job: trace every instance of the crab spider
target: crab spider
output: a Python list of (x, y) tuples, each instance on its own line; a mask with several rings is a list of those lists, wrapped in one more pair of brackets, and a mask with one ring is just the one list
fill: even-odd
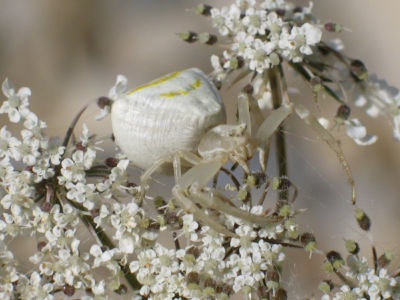
[[(195, 218), (219, 232), (230, 236), (234, 234), (202, 209), (213, 209), (261, 225), (279, 221), (277, 217), (255, 215), (238, 208), (226, 197), (216, 190), (206, 186), (210, 179), (214, 177), (225, 163), (230, 160), (239, 164), (246, 173), (251, 173), (246, 162), (259, 150), (261, 167), (265, 170), (263, 147), (271, 135), (293, 110), (292, 105), (285, 105), (274, 111), (263, 121), (254, 137), (251, 134), (251, 121), (247, 99), (240, 97), (238, 106), (239, 118), (239, 125), (227, 125), (224, 106), (217, 90), (213, 84), (202, 71), (194, 68), (169, 74), (122, 95), (113, 104), (111, 113), (113, 130), (116, 142), (122, 150), (133, 163), (145, 170), (141, 178), (141, 192), (143, 197), (147, 182), (153, 173), (158, 171), (167, 172), (172, 168), (175, 179), (175, 185), (172, 190), (174, 198), (182, 209), (193, 214)], [(190, 168), (182, 175), (182, 166)]]

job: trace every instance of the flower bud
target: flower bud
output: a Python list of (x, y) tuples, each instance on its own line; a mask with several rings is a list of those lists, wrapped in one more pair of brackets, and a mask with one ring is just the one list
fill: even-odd
[(343, 123), (344, 120), (347, 120), (350, 115), (351, 111), (351, 109), (348, 105), (342, 104), (338, 109), (335, 118), (337, 122), (342, 123)]
[(196, 258), (198, 258), (200, 255), (200, 251), (198, 247), (193, 246), (191, 247), (190, 248), (186, 250), (186, 254), (190, 254), (194, 256)]
[(97, 98), (97, 104), (99, 108), (103, 109), (108, 106), (111, 106), (112, 102), (113, 101), (109, 98), (104, 96)]
[(184, 41), (189, 43), (193, 43), (193, 42), (197, 41), (198, 37), (197, 33), (190, 31), (184, 31), (186, 32), (178, 33), (177, 32), (178, 37)]
[(301, 6), (297, 6), (293, 9), (293, 13), (299, 13), (303, 12), (303, 7)]
[(232, 69), (238, 69), (244, 66), (244, 61), (243, 57), (239, 56), (235, 56), (237, 57), (232, 57), (229, 61), (229, 68)]
[(333, 22), (329, 22), (324, 25), (325, 30), (329, 31), (330, 32), (334, 32), (338, 33), (342, 31), (343, 30), (343, 26), (340, 24), (338, 24)]
[(113, 168), (117, 166), (119, 161), (117, 158), (112, 157), (108, 157), (107, 159), (106, 157), (105, 163), (107, 167)]
[(266, 280), (269, 281), (279, 282), (280, 278), (279, 273), (275, 270), (268, 270), (266, 274)]
[(217, 284), (216, 284), (215, 280), (214, 280), (211, 278), (207, 278), (204, 282), (204, 286), (206, 287), (210, 287), (215, 288)]
[(250, 188), (256, 186), (257, 182), (257, 179), (255, 175), (249, 175), (248, 177), (247, 175), (246, 182), (247, 184)]
[(320, 283), (319, 288), (324, 294), (329, 294), (334, 287), (334, 286), (331, 280), (325, 280)]
[(300, 237), (300, 241), (303, 245), (307, 252), (308, 251), (312, 251), (316, 249), (316, 241), (315, 237), (312, 233), (306, 232), (307, 233), (303, 233)]
[(86, 288), (85, 290), (85, 294), (92, 297), (94, 295), (92, 289), (90, 288)]
[(92, 217), (96, 217), (99, 216), (100, 212), (101, 211), (97, 208), (95, 209), (90, 210), (90, 213)]
[(156, 222), (151, 222), (148, 228), (148, 229), (152, 231), (157, 231), (161, 229), (159, 228), (166, 225), (166, 222), (164, 216), (158, 216)]
[(206, 16), (210, 16), (211, 14), (211, 12), (212, 6), (205, 4), (198, 4), (195, 9), (195, 13)]
[(344, 261), (339, 253), (335, 251), (329, 251), (326, 256), (328, 260), (331, 264), (335, 270), (338, 269), (344, 265)]
[(228, 295), (231, 295), (233, 293), (233, 289), (232, 286), (225, 284), (222, 288), (222, 292)]
[(128, 290), (126, 286), (127, 285), (122, 284), (117, 288), (119, 289), (114, 290), (115, 293), (119, 295), (124, 295), (126, 294)]
[(281, 17), (285, 16), (286, 11), (283, 9), (279, 9), (279, 8), (275, 10), (276, 14)]
[(75, 288), (73, 286), (69, 285), (65, 285), (63, 290), (64, 294), (70, 297), (74, 295), (75, 291)]
[(316, 93), (320, 92), (323, 88), (322, 81), (320, 77), (315, 76), (311, 78), (310, 83), (312, 85), (312, 89), (314, 93)]
[(379, 267), (381, 267), (382, 268), (387, 266), (393, 259), (393, 252), (389, 251), (388, 251), (379, 257), (377, 262)]
[(51, 208), (52, 208), (52, 204), (51, 203), (46, 201), (47, 202), (43, 202), (43, 204), (41, 206), (42, 211), (46, 212), (50, 212)]
[(81, 141), (77, 143), (76, 142), (75, 148), (78, 150), (82, 151), (86, 151), (87, 149), (83, 144)]
[(45, 247), (47, 243), (43, 241), (40, 241), (37, 245), (37, 249), (40, 253), (44, 247)]
[(275, 300), (286, 300), (287, 298), (287, 293), (285, 289), (281, 288), (274, 294), (276, 295), (272, 298)]
[(192, 283), (199, 284), (200, 280), (200, 277), (198, 273), (193, 271), (189, 273), (188, 273), (186, 277), (186, 279), (188, 283)]
[(24, 169), (24, 170), (29, 172), (32, 173), (33, 173), (33, 166), (26, 166)]
[(261, 299), (269, 299), (269, 289), (266, 287), (262, 285), (261, 285), (258, 287), (257, 294), (260, 300)]
[(358, 243), (354, 242), (356, 241), (350, 240), (345, 240), (345, 246), (348, 252), (352, 254), (357, 254), (360, 250)]
[(271, 187), (275, 190), (288, 190), (289, 188), (292, 184), (290, 180), (288, 178), (284, 177), (276, 177), (272, 179), (271, 183)]
[(368, 76), (368, 72), (364, 64), (361, 60), (359, 60), (355, 59), (357, 60), (352, 60), (350, 63), (350, 69), (352, 76), (361, 81), (366, 79)]
[(355, 211), (355, 217), (361, 229), (367, 231), (370, 229), (371, 223), (370, 219), (361, 208), (356, 208)]
[(162, 209), (160, 208), (166, 205), (166, 203), (163, 197), (161, 196), (156, 196), (154, 200), (154, 204), (157, 209)]
[(248, 191), (244, 188), (240, 188), (239, 193), (238, 191), (237, 196), (240, 201), (244, 201), (246, 200), (248, 195)]
[(209, 33), (207, 32), (203, 32), (198, 35), (198, 39), (200, 43), (204, 44), (211, 45), (215, 44), (217, 41), (217, 36)]

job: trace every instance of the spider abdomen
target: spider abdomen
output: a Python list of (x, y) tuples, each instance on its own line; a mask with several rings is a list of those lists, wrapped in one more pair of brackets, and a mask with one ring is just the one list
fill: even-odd
[(223, 103), (215, 87), (203, 72), (198, 69), (190, 69), (169, 74), (148, 84), (142, 86), (128, 93), (113, 103), (112, 110), (112, 125), (116, 143), (134, 164), (144, 169), (149, 168), (156, 160), (175, 153), (180, 150), (194, 150), (205, 132), (212, 127), (225, 122), (226, 117)]

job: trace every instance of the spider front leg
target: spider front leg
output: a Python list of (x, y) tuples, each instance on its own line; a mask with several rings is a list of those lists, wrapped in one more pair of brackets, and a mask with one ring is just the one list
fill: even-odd
[(154, 162), (152, 166), (145, 171), (142, 175), (140, 179), (140, 191), (139, 200), (141, 201), (144, 199), (147, 188), (147, 184), (153, 174), (157, 172), (164, 164), (168, 163), (172, 163), (173, 171), (176, 185), (181, 176), (181, 158), (185, 160), (191, 166), (199, 163), (201, 160), (198, 156), (191, 152), (187, 150), (182, 150), (177, 152), (173, 155), (169, 155), (162, 158)]
[(206, 214), (203, 210), (209, 207), (203, 203), (202, 208), (199, 208), (195, 202), (190, 198), (191, 196), (190, 192), (191, 186), (204, 186), (218, 173), (225, 162), (225, 159), (220, 158), (220, 159), (207, 162), (201, 162), (190, 169), (180, 178), (172, 190), (173, 195), (179, 206), (186, 211), (193, 214), (196, 220), (200, 220), (204, 224), (208, 226), (217, 232), (229, 236), (234, 236), (236, 235), (223, 226), (220, 222), (214, 220), (211, 216)]
[(172, 192), (176, 201), (179, 206), (187, 212), (193, 214), (196, 220), (199, 220), (217, 232), (231, 237), (237, 236), (222, 225), (222, 224), (216, 221), (209, 215), (208, 215), (201, 209), (190, 199), (185, 195), (185, 191), (178, 185), (173, 188)]
[(147, 184), (151, 177), (153, 173), (155, 173), (159, 168), (160, 170), (161, 166), (167, 163), (171, 163), (172, 159), (173, 158), (169, 155), (167, 156), (162, 158), (153, 163), (153, 165), (149, 168), (141, 175), (140, 180), (140, 187), (139, 202), (142, 202), (145, 196), (148, 186)]
[(213, 176), (217, 174), (225, 161), (222, 156), (209, 162), (204, 162), (197, 165), (192, 168), (184, 175), (180, 179), (177, 184), (173, 189), (173, 194), (177, 201), (181, 207), (194, 215), (196, 219), (201, 221), (216, 231), (229, 236), (235, 235), (227, 229), (220, 223), (216, 221), (209, 215), (205, 214), (203, 210), (194, 203), (198, 204), (204, 209), (211, 209), (222, 212), (255, 224), (264, 225), (280, 221), (281, 217), (265, 217), (252, 214), (236, 207), (229, 199), (215, 189), (206, 186)]
[(249, 222), (253, 224), (257, 224), (262, 226), (278, 222), (282, 220), (282, 218), (277, 216), (262, 216), (253, 214), (238, 208), (231, 202), (231, 200), (221, 193), (214, 189), (208, 188), (201, 189), (200, 187), (196, 186), (190, 189), (190, 194), (194, 200), (201, 205), (208, 207), (212, 209), (217, 210), (230, 215)]

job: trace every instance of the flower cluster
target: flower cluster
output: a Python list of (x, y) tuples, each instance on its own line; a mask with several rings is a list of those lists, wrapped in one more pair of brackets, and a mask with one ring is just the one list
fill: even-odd
[[(174, 299), (177, 295), (190, 299), (227, 299), (232, 295), (240, 291), (246, 294), (256, 293), (261, 297), (265, 297), (270, 294), (285, 293), (282, 287), (280, 272), (285, 256), (282, 245), (275, 243), (279, 238), (283, 238), (297, 234), (297, 226), (284, 226), (276, 224), (264, 229), (258, 229), (237, 219), (231, 218), (226, 221), (236, 228), (237, 238), (233, 238), (229, 241), (221, 235), (216, 233), (207, 226), (200, 227), (191, 215), (185, 215), (182, 217), (184, 224), (182, 233), (190, 237), (190, 239), (185, 247), (180, 249), (169, 249), (157, 243), (150, 249), (140, 252), (136, 260), (131, 261), (129, 266), (131, 271), (137, 273), (138, 280), (143, 284), (140, 293), (153, 299)], [(255, 210), (262, 211), (260, 207)]]
[(400, 91), (396, 88), (390, 85), (384, 80), (380, 79), (375, 75), (371, 75), (368, 79), (357, 84), (354, 90), (354, 102), (356, 106), (365, 108), (366, 114), (371, 117), (375, 118), (381, 115), (388, 117), (391, 121), (393, 126), (393, 137), (398, 141), (400, 141)]
[[(61, 292), (68, 296), (78, 293), (84, 299), (107, 299), (108, 292), (127, 293), (126, 280), (134, 290), (133, 295), (155, 299), (173, 299), (177, 297), (192, 299), (200, 298), (227, 299), (234, 293), (257, 294), (261, 297), (286, 293), (281, 281), (281, 269), (285, 257), (283, 243), (302, 248), (307, 245), (300, 241), (300, 233), (294, 219), (295, 213), (289, 205), (284, 205), (277, 212), (282, 221), (263, 226), (257, 225), (221, 213), (219, 217), (226, 228), (234, 232), (235, 237), (226, 237), (201, 224), (190, 214), (182, 211), (171, 203), (159, 203), (154, 199), (157, 214), (146, 209), (138, 196), (140, 189), (128, 177), (129, 162), (123, 154), (118, 153), (102, 162), (97, 154), (101, 149), (95, 135), (91, 134), (85, 124), (78, 140), (70, 141), (74, 125), (69, 129), (62, 145), (56, 139), (47, 137), (43, 130), (46, 126), (29, 109), (30, 90), (25, 88), (16, 93), (7, 79), (2, 86), (7, 99), (2, 104), (2, 113), (8, 113), (11, 122), (24, 121), (20, 139), (11, 134), (5, 126), (1, 129), (2, 135), (0, 162), (0, 194), (1, 198), (0, 235), (2, 275), (0, 282), (0, 294), (2, 298), (51, 299)], [(36, 240), (37, 250), (28, 257), (34, 267), (28, 274), (18, 270), (18, 260), (7, 246), (7, 240), (21, 236), (26, 236)], [(168, 247), (158, 241), (159, 236), (172, 233), (175, 240), (175, 248)], [(124, 84), (119, 77), (115, 86), (109, 92), (117, 98), (123, 96)], [(241, 202), (245, 210), (257, 215), (265, 213), (263, 206), (250, 206)], [(238, 199), (241, 189), (249, 196), (256, 183), (245, 182), (237, 193)], [(80, 238), (83, 223), (93, 238), (84, 242)], [(107, 278), (97, 278), (96, 273), (99, 268), (108, 269)], [(185, 247), (179, 246), (184, 241)]]
[[(86, 171), (90, 168), (95, 157), (95, 152), (88, 141), (87, 130), (84, 130), (84, 136), (80, 142), (70, 150), (71, 156), (66, 158), (66, 144), (60, 144), (57, 139), (46, 136), (43, 130), (46, 126), (29, 108), (30, 89), (21, 87), (17, 93), (8, 79), (3, 82), (3, 93), (7, 98), (2, 104), (0, 111), (8, 114), (11, 123), (22, 123), (23, 128), (20, 133), (20, 138), (13, 136), (5, 125), (1, 129), (0, 176), (1, 205), (0, 232), (2, 271), (8, 273), (1, 276), (0, 293), (2, 299), (52, 299), (57, 291), (63, 291), (67, 295), (72, 295), (76, 289), (90, 289), (91, 293), (104, 296), (104, 290), (98, 289), (99, 284), (92, 273), (89, 261), (89, 254), (81, 250), (81, 242), (76, 236), (81, 219), (76, 206), (82, 203), (87, 207), (93, 207), (88, 195), (93, 191), (94, 187), (86, 183)], [(7, 247), (7, 241), (18, 236), (25, 236), (37, 239), (37, 252), (31, 254), (30, 261), (37, 267), (27, 274), (18, 270), (18, 261)], [(73, 201), (61, 201), (65, 198)]]
[[(322, 25), (312, 14), (312, 2), (303, 7), (283, 0), (237, 0), (233, 4), (219, 8), (200, 5), (196, 11), (206, 16), (210, 16), (212, 23), (224, 40), (224, 51), (219, 55), (211, 55), (211, 63), (215, 82), (219, 84), (228, 79), (229, 75), (238, 69), (240, 73), (235, 81), (253, 73), (253, 86), (261, 85), (262, 89), (261, 93), (256, 92), (255, 97), (261, 106), (273, 107), (272, 103), (266, 103), (270, 98), (271, 88), (268, 73), (275, 68), (281, 68), (285, 62), (305, 79), (310, 86), (317, 102), (321, 95), (326, 94), (347, 107), (347, 113), (334, 119), (334, 125), (321, 115), (322, 124), (328, 131), (339, 125), (345, 124), (347, 135), (354, 140), (356, 144), (363, 146), (375, 143), (378, 137), (367, 133), (367, 130), (360, 118), (354, 117), (349, 119), (352, 105), (365, 108), (366, 114), (372, 117), (383, 115), (389, 118), (393, 126), (393, 136), (396, 140), (400, 140), (400, 99), (398, 90), (375, 76), (369, 76), (365, 66), (359, 59), (352, 59), (343, 54), (344, 46), (340, 39), (336, 38), (328, 41), (322, 41), (322, 30), (339, 33), (343, 30), (342, 25), (331, 22)], [(190, 34), (180, 36), (187, 42), (199, 41), (211, 45), (217, 41), (216, 36), (207, 34), (208, 39), (201, 38), (206, 35), (190, 32)]]
[[(323, 300), (360, 299), (396, 299), (400, 297), (400, 279), (398, 275), (391, 275), (386, 267), (386, 266), (393, 258), (393, 253), (387, 252), (381, 256), (377, 262), (375, 267), (371, 267), (365, 257), (360, 257), (356, 254), (350, 254), (347, 259), (347, 266), (342, 268), (347, 270), (345, 274), (346, 278), (346, 282), (342, 285), (338, 285), (336, 289), (331, 291), (333, 282), (325, 281), (320, 285), (320, 289), (325, 293), (322, 297)], [(338, 263), (337, 259), (333, 264)]]
[(309, 55), (313, 53), (312, 47), (321, 41), (322, 31), (311, 17), (312, 4), (308, 7), (296, 7), (283, 1), (253, 1), (238, 0), (235, 4), (220, 9), (216, 8), (211, 8), (211, 16), (213, 24), (218, 30), (221, 35), (231, 39), (229, 50), (224, 51), (222, 59), (214, 54), (211, 58), (212, 65), (220, 80), (224, 78), (229, 71), (236, 69), (244, 62), (251, 69), (261, 74), (265, 70), (277, 65), (283, 60), (298, 62), (303, 60), (304, 55)]
[[(339, 32), (341, 27), (332, 23), (322, 25), (311, 15), (312, 3), (303, 8), (282, 0), (238, 0), (232, 5), (220, 8), (200, 5), (196, 11), (207, 16), (229, 45), (222, 54), (211, 56), (214, 82), (222, 85), (234, 71), (239, 71), (234, 83), (244, 78), (248, 79), (238, 98), (238, 131), (228, 133), (213, 152), (216, 156), (210, 161), (194, 148), (186, 151), (183, 160), (193, 169), (175, 169), (176, 185), (165, 190), (168, 201), (147, 191), (146, 182), (133, 183), (132, 163), (118, 150), (105, 160), (100, 158), (100, 140), (83, 124), (81, 133), (75, 136), (76, 125), (85, 108), (80, 111), (72, 122), (62, 142), (45, 134), (46, 123), (29, 109), (30, 90), (26, 87), (16, 90), (7, 78), (1, 86), (6, 99), (0, 105), (0, 114), (7, 115), (12, 127), (22, 128), (18, 135), (12, 134), (18, 130), (3, 125), (0, 132), (0, 299), (50, 299), (75, 296), (84, 299), (112, 299), (114, 294), (125, 295), (131, 299), (228, 299), (238, 292), (251, 299), (288, 299), (287, 287), (282, 280), (286, 246), (320, 255), (314, 235), (300, 230), (295, 217), (303, 210), (294, 211), (293, 204), (298, 191), (287, 175), (283, 121), (291, 114), (295, 114), (314, 130), (315, 134), (335, 152), (353, 189), (353, 204), (356, 204), (354, 180), (340, 144), (331, 132), (333, 127), (344, 125), (348, 134), (358, 145), (370, 145), (378, 138), (369, 134), (359, 118), (351, 116), (351, 104), (365, 108), (369, 116), (385, 115), (392, 120), (394, 138), (400, 141), (400, 93), (383, 82), (369, 76), (363, 63), (343, 55), (340, 43), (321, 42), (322, 29)], [(390, 274), (387, 267), (394, 255), (387, 252), (378, 258), (375, 249), (373, 266), (358, 255), (358, 243), (345, 241), (349, 254), (345, 263), (338, 252), (332, 251), (326, 255), (325, 270), (340, 277), (340, 285), (328, 280), (319, 285), (325, 299), (400, 299), (400, 273)], [(302, 77), (311, 90), (315, 100), (309, 106), (291, 102), (283, 64)], [(114, 102), (127, 97), (127, 79), (120, 75), (106, 97), (100, 97), (97, 103), (101, 110), (97, 120), (107, 116)], [(333, 126), (326, 118), (312, 115), (310, 106), (318, 102), (321, 95), (328, 96), (339, 103)], [(29, 253), (30, 270), (25, 272), (13, 247), (13, 240), (20, 237), (34, 240), (37, 247)], [(279, 169), (277, 177), (270, 177), (265, 168), (270, 143), (260, 137), (268, 134), (268, 141), (276, 129), (280, 130), (276, 143)], [(209, 176), (215, 180), (201, 185), (197, 181), (180, 187), (186, 174), (205, 173), (211, 165), (220, 169)], [(189, 32), (180, 36), (189, 42), (199, 41), (212, 46), (217, 40), (215, 35)], [(356, 209), (356, 218), (362, 230), (369, 230), (371, 222), (361, 209)], [(271, 199), (270, 190), (276, 191), (277, 200), (273, 208), (265, 209), (264, 204)], [(241, 146), (219, 150), (219, 145), (238, 142)], [(258, 170), (252, 156), (256, 147), (259, 151)], [(230, 182), (221, 184), (218, 177), (225, 173)], [(214, 158), (224, 156), (219, 166)], [(251, 136), (252, 126), (260, 131)], [(169, 81), (173, 74), (158, 81)], [(198, 88), (196, 81), (191, 89)], [(173, 165), (180, 165), (174, 158)], [(157, 167), (157, 162), (148, 171)]]

